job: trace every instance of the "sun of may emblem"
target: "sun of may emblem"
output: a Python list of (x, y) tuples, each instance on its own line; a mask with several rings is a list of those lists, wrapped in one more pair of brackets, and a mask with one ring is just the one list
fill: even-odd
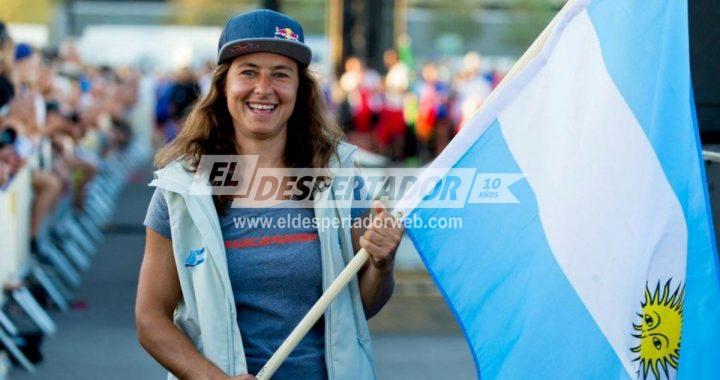
[(633, 328), (637, 333), (632, 335), (640, 340), (640, 344), (630, 349), (638, 355), (634, 360), (640, 362), (639, 374), (646, 380), (651, 372), (656, 380), (661, 378), (660, 372), (661, 368), (666, 378), (670, 378), (670, 366), (673, 370), (677, 369), (679, 356), (682, 320), (684, 291), (684, 285), (678, 285), (675, 289), (671, 288), (669, 279), (661, 290), (660, 281), (656, 286), (653, 293), (646, 284), (645, 298), (642, 304), (642, 312), (637, 314), (640, 318), (640, 324), (633, 324)]

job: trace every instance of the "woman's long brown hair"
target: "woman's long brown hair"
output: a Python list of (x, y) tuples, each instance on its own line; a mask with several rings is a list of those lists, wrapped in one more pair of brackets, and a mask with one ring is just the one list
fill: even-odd
[[(183, 160), (189, 170), (196, 170), (202, 155), (231, 155), (242, 154), (236, 142), (232, 118), (227, 108), (225, 89), (227, 75), (230, 67), (230, 63), (221, 63), (214, 70), (211, 89), (208, 94), (194, 105), (184, 122), (182, 128), (176, 138), (165, 147), (159, 151), (155, 158), (155, 164), (159, 169), (177, 160)], [(292, 168), (327, 168), (330, 159), (343, 135), (339, 126), (328, 118), (323, 96), (316, 81), (309, 69), (299, 66), (299, 83), (295, 106), (287, 124), (287, 135), (284, 161), (286, 166)], [(213, 196), (218, 212), (224, 212), (231, 201), (232, 196)]]
[(0, 35), (0, 75), (6, 76), (8, 80), (11, 80), (12, 68), (10, 64), (10, 59), (9, 55), (14, 54), (14, 42), (7, 31), (8, 30), (4, 30), (2, 35)]

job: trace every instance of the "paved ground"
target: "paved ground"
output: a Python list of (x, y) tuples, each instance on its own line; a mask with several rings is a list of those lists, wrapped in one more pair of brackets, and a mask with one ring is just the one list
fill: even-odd
[[(137, 183), (131, 184), (122, 195), (117, 212), (91, 269), (77, 293), (78, 298), (87, 304), (86, 308), (73, 310), (66, 314), (55, 314), (54, 318), (58, 325), (58, 334), (47, 341), (44, 350), (46, 360), (33, 375), (17, 369), (11, 372), (10, 379), (94, 380), (98, 379), (119, 380), (131, 379), (135, 380), (164, 378), (164, 371), (140, 347), (135, 338), (133, 310), (138, 272), (144, 244), (144, 237), (141, 223), (151, 191), (141, 184), (147, 178), (137, 178)], [(452, 328), (440, 333), (393, 333), (392, 328), (378, 327), (373, 340), (379, 379), (474, 379), (474, 368), (469, 351), (462, 337)], [(405, 308), (399, 304), (388, 312), (386, 318), (402, 318), (404, 309), (408, 317), (423, 319), (418, 308)], [(447, 322), (447, 312), (442, 304), (438, 304), (436, 313)], [(393, 326), (392, 320), (386, 321), (377, 326)]]

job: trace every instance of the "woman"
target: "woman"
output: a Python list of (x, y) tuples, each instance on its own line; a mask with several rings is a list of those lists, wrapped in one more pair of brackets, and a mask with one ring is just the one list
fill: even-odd
[[(139, 341), (154, 358), (178, 378), (197, 379), (253, 378), (242, 374), (257, 372), (360, 247), (367, 249), (372, 259), (333, 303), (324, 316), (277, 371), (274, 379), (374, 379), (367, 320), (379, 311), (393, 291), (393, 260), (403, 230), (380, 204), (372, 204), (378, 213), (367, 230), (347, 226), (326, 228), (236, 228), (238, 218), (299, 216), (325, 219), (357, 216), (361, 211), (328, 207), (334, 189), (316, 189), (331, 196), (317, 198), (313, 208), (283, 208), (284, 204), (258, 209), (228, 207), (233, 197), (193, 195), (188, 189), (202, 154), (232, 154), (257, 155), (259, 168), (352, 168), (352, 147), (339, 141), (342, 135), (338, 128), (324, 118), (321, 93), (307, 69), (312, 54), (304, 42), (300, 23), (282, 14), (262, 9), (230, 19), (220, 38), (218, 60), (210, 93), (193, 108), (177, 138), (157, 156), (156, 191), (146, 217), (147, 234), (146, 249), (140, 276), (136, 312)], [(279, 235), (311, 237), (298, 240), (275, 238)], [(249, 242), (291, 242), (286, 244), (249, 244)]]

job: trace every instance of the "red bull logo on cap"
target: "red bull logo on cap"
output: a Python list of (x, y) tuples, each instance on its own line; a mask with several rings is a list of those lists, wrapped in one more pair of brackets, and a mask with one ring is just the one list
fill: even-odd
[(275, 38), (280, 38), (299, 42), (299, 38), (298, 34), (294, 33), (289, 27), (281, 28), (280, 28), (276, 26), (275, 29), (275, 35), (274, 33)]

